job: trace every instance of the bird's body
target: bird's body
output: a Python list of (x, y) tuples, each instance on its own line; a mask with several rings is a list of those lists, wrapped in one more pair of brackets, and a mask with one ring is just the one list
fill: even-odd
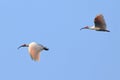
[(101, 28), (93, 26), (91, 27), (87, 27), (91, 30), (99, 30)]
[(96, 16), (94, 20), (94, 23), (95, 25), (91, 27), (85, 26), (87, 27), (81, 28), (81, 30), (84, 29), (88, 29), (92, 30), (101, 31), (110, 32), (110, 31), (106, 29), (106, 24), (104, 18), (102, 14), (100, 14)]
[(46, 50), (48, 50), (48, 48), (47, 48), (42, 45), (35, 42), (31, 42), (31, 43), (27, 45), (28, 44), (24, 44), (19, 47), (19, 48), (22, 47), (28, 47), (28, 50), (32, 59), (36, 61), (39, 61), (40, 59), (40, 55), (41, 51)]

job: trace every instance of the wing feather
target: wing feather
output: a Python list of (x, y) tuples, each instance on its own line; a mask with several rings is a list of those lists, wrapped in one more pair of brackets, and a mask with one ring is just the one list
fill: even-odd
[(106, 29), (106, 24), (104, 18), (102, 14), (100, 14), (96, 16), (94, 20), (95, 27), (98, 27), (102, 29)]

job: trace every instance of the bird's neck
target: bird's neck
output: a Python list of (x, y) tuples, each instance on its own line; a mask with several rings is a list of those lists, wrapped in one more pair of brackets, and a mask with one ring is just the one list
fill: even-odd
[(90, 30), (94, 30), (95, 28), (95, 26), (93, 26), (89, 27)]
[(29, 47), (29, 44), (26, 44), (26, 47)]

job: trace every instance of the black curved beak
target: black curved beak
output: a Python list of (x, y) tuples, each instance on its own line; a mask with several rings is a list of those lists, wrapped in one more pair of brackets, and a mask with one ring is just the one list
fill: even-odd
[(20, 46), (16, 49), (22, 48), (20, 47), (28, 47), (28, 45), (24, 44)]
[(17, 48), (18, 49), (19, 49), (24, 46), (22, 45)]
[(79, 30), (86, 29), (84, 27)]

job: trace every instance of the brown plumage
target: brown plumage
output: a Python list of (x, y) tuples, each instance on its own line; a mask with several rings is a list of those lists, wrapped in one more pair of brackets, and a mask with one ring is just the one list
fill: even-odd
[(94, 20), (95, 27), (97, 27), (103, 30), (107, 29), (106, 28), (106, 24), (104, 18), (102, 14), (98, 15), (97, 15)]

